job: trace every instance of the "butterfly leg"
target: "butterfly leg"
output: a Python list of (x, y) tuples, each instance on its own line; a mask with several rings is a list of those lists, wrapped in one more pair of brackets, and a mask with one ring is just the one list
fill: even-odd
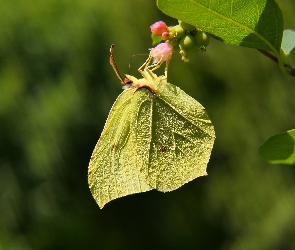
[(141, 74), (145, 71), (147, 67), (150, 63), (152, 59), (153, 58), (149, 55), (148, 59), (146, 60), (142, 66), (140, 66), (140, 68), (138, 70)]
[(167, 62), (166, 60), (165, 71), (165, 75), (164, 73), (166, 80), (167, 78), (167, 76), (168, 68), (170, 60), (168, 60)]

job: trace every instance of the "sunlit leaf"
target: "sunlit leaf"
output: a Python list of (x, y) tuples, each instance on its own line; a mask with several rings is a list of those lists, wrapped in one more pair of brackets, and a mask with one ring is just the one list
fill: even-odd
[(281, 11), (274, 0), (268, 0), (248, 1), (242, 0), (222, 1), (200, 0), (157, 0), (158, 8), (168, 15), (193, 25), (216, 36), (224, 42), (230, 44), (271, 51), (278, 53), (280, 49), (283, 31), (283, 19)]
[(215, 136), (213, 125), (201, 104), (172, 84), (167, 83), (166, 77), (155, 75), (146, 63), (145, 69), (141, 72), (143, 79), (137, 79), (131, 76), (126, 76), (133, 81), (132, 87), (126, 90), (118, 97), (111, 110), (103, 131), (90, 159), (88, 180), (92, 194), (101, 208), (108, 202), (114, 199), (131, 194), (156, 189), (163, 192), (174, 190), (197, 177), (206, 175), (206, 169), (210, 156)]
[(290, 54), (290, 53), (293, 49), (295, 46), (295, 30), (290, 29), (286, 29), (285, 31), (284, 29), (282, 44), (282, 48), (286, 54)]
[(273, 164), (295, 164), (295, 129), (282, 133), (278, 134), (272, 136), (263, 143), (259, 148), (259, 155), (266, 161)]

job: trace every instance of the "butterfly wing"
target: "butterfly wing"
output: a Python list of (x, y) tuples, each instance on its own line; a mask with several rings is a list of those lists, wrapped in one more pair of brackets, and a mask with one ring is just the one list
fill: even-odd
[(209, 160), (215, 137), (214, 128), (203, 106), (174, 85), (168, 83), (159, 86), (154, 96), (148, 88), (125, 90), (118, 98), (112, 108), (101, 136), (93, 152), (89, 165), (89, 175), (88, 180), (92, 194), (101, 208), (108, 202), (114, 199), (131, 194), (148, 191), (154, 188), (163, 192), (175, 190), (184, 184), (200, 176), (206, 175), (206, 168)]
[(146, 175), (148, 163), (148, 150), (151, 137), (150, 138), (151, 108), (151, 101), (152, 97), (150, 91), (144, 88), (139, 90), (131, 89), (125, 90), (117, 99), (112, 108), (108, 117), (103, 131), (90, 160), (88, 174), (88, 180), (91, 191), (95, 199), (101, 208), (108, 202), (114, 199), (131, 194), (147, 191), (153, 188), (146, 182)]
[(153, 100), (152, 111), (152, 127), (149, 165), (148, 174), (148, 180), (150, 185), (158, 190), (163, 192), (175, 190), (184, 184), (200, 176), (206, 175), (206, 168), (209, 160), (215, 137), (214, 128), (203, 106), (179, 88), (171, 84), (167, 83), (160, 86), (157, 91), (156, 96)]

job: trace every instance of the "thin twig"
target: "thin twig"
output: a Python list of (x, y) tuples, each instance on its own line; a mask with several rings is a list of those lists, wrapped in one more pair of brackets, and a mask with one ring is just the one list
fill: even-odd
[[(278, 58), (273, 55), (269, 52), (265, 50), (259, 49), (257, 50), (262, 53), (264, 55), (269, 58), (273, 61), (277, 63), (279, 63), (278, 60)], [(290, 70), (290, 75), (294, 77), (295, 77), (295, 68), (293, 68), (290, 64), (284, 63), (284, 67)]]

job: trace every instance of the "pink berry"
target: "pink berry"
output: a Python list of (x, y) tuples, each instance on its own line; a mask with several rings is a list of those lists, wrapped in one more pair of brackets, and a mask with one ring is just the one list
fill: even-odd
[(152, 34), (156, 35), (157, 36), (161, 36), (163, 32), (166, 32), (167, 30), (167, 24), (166, 26), (165, 22), (161, 21), (157, 21), (159, 22), (156, 22), (150, 26)]
[(156, 46), (156, 47), (151, 49), (150, 53), (153, 58), (155, 63), (159, 62), (161, 60), (162, 62), (167, 61), (171, 59), (173, 50), (173, 46), (171, 44), (165, 43), (161, 43)]
[(169, 33), (170, 32), (166, 31), (161, 34), (163, 35), (161, 35), (163, 39), (167, 39), (169, 37)]

